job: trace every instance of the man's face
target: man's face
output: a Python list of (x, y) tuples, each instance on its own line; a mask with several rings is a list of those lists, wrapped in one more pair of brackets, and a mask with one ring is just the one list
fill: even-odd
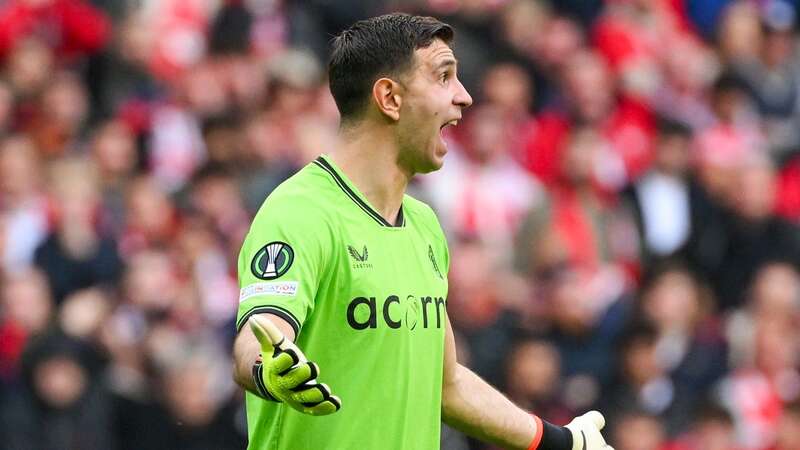
[(461, 119), (463, 109), (472, 104), (472, 98), (457, 77), (455, 57), (451, 48), (441, 40), (436, 39), (427, 47), (416, 50), (413, 64), (405, 81), (405, 87), (398, 126), (398, 138), (400, 146), (400, 165), (415, 173), (426, 173), (439, 169), (442, 165), (447, 149), (441, 134), (443, 128), (454, 124)]

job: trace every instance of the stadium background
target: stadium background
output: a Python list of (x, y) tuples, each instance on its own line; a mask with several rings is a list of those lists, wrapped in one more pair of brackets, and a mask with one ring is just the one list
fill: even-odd
[[(559, 423), (593, 406), (610, 416), (608, 435), (617, 450), (800, 450), (800, 281), (797, 270), (800, 254), (800, 63), (797, 46), (797, 2), (706, 0), (473, 0), (363, 1), (213, 0), (4, 0), (0, 8), (0, 449), (243, 449), (246, 435), (241, 393), (231, 381), (230, 352), (237, 304), (236, 255), (252, 214), (273, 187), (336, 141), (337, 114), (324, 79), (327, 42), (343, 27), (360, 18), (394, 10), (430, 13), (456, 26), (460, 76), (476, 101), (458, 128), (447, 130), (450, 151), (443, 171), (417, 179), (410, 191), (437, 209), (451, 245), (449, 312), (456, 330), (461, 360), (525, 407)], [(446, 429), (443, 449), (483, 448)]]

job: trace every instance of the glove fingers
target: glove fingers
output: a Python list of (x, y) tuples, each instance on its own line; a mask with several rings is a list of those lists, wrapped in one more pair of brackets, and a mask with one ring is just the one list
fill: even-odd
[(307, 359), (301, 350), (286, 338), (274, 323), (270, 320), (262, 315), (254, 315), (248, 321), (251, 329), (261, 346), (262, 354), (276, 354), (282, 351), (293, 351), (299, 360), (306, 361)]
[(319, 368), (314, 362), (307, 362), (290, 369), (284, 376), (286, 380), (284, 385), (289, 389), (294, 389), (312, 380), (316, 379), (319, 373)]
[(586, 413), (582, 416), (584, 417), (596, 426), (598, 430), (602, 430), (605, 425), (605, 419), (603, 415), (598, 411), (593, 410)]
[(278, 352), (272, 359), (268, 366), (270, 374), (277, 374), (282, 376), (294, 366), (299, 363), (299, 356), (291, 349)]
[(262, 351), (263, 352), (272, 347), (283, 349), (286, 344), (286, 339), (277, 327), (268, 318), (257, 315), (253, 315), (248, 321), (250, 328), (261, 345)]
[(341, 401), (336, 396), (332, 395), (330, 387), (324, 383), (319, 383), (312, 381), (310, 387), (308, 384), (304, 389), (297, 388), (292, 396), (292, 400), (303, 405), (303, 406), (311, 408), (323, 402), (329, 401), (333, 398), (338, 399), (333, 403), (341, 406)]
[(304, 406), (313, 406), (330, 398), (331, 394), (329, 387), (323, 383), (315, 383), (305, 388), (296, 390), (292, 397), (296, 402), (304, 404)]
[(341, 401), (337, 396), (332, 396), (328, 399), (314, 406), (304, 408), (304, 411), (308, 414), (318, 416), (331, 414), (337, 411), (341, 408)]

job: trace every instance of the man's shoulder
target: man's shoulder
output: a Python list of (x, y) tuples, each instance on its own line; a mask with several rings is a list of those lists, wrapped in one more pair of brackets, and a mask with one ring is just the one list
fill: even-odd
[(415, 225), (428, 230), (436, 234), (443, 234), (437, 215), (431, 206), (426, 203), (407, 194), (405, 194), (403, 202), (404, 214), (409, 222)]
[(324, 227), (335, 213), (336, 207), (329, 182), (312, 164), (305, 167), (276, 187), (266, 198), (257, 212), (254, 221), (258, 222), (269, 221), (278, 221), (305, 229)]
[(417, 216), (427, 220), (437, 220), (435, 212), (430, 205), (408, 194), (405, 193), (403, 201), (404, 214), (411, 216)]
[(330, 182), (314, 164), (309, 164), (300, 170), (276, 187), (267, 197), (259, 210), (259, 215), (265, 210), (272, 212), (283, 209), (285, 213), (304, 215), (309, 214), (313, 215), (336, 209), (332, 202), (332, 191), (330, 187)]

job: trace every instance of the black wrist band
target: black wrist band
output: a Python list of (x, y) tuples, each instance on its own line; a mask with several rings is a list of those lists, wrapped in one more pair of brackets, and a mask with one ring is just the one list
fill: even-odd
[(573, 442), (572, 434), (567, 428), (555, 425), (542, 420), (542, 437), (537, 450), (572, 450)]

